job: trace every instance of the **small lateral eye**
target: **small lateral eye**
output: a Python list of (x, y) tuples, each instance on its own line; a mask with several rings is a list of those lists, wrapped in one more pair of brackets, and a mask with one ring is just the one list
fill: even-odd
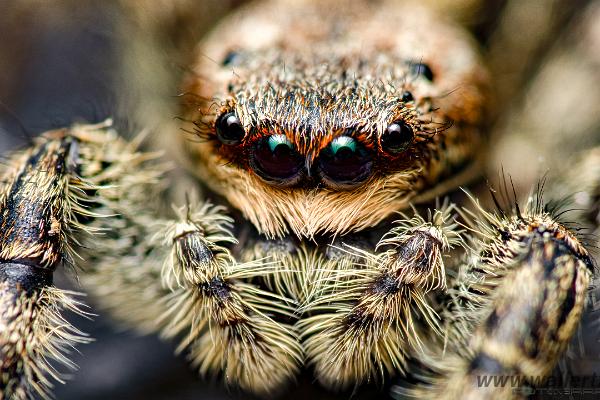
[(396, 154), (403, 152), (412, 144), (414, 137), (413, 129), (403, 121), (399, 120), (390, 124), (386, 129), (380, 140), (381, 146), (383, 150), (389, 153)]
[(241, 122), (235, 112), (228, 112), (218, 117), (215, 126), (218, 139), (225, 145), (236, 145), (241, 142), (245, 135), (245, 131)]
[(411, 66), (411, 71), (413, 75), (425, 77), (428, 81), (432, 82), (434, 78), (434, 77), (433, 73), (431, 69), (427, 64), (423, 63), (412, 63)]
[(411, 92), (409, 91), (404, 91), (401, 98), (402, 102), (406, 103), (410, 102), (414, 100), (414, 98)]
[(238, 52), (234, 50), (229, 50), (225, 55), (222, 60), (221, 65), (225, 67), (234, 64), (237, 60), (239, 56)]

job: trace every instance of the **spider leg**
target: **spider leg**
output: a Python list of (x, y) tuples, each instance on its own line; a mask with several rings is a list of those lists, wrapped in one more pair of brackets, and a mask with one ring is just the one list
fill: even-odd
[[(274, 263), (265, 258), (238, 264), (229, 249), (236, 241), (230, 230), (233, 221), (225, 215), (223, 207), (194, 202), (177, 210), (174, 219), (153, 219), (140, 213), (138, 209), (130, 209), (135, 215), (120, 214), (120, 223), (114, 237), (97, 242), (94, 247), (96, 258), (93, 269), (81, 278), (100, 301), (101, 305), (115, 317), (129, 325), (146, 332), (160, 331), (167, 338), (181, 338), (178, 351), (188, 350), (190, 359), (202, 374), (222, 372), (227, 382), (254, 393), (267, 394), (279, 389), (296, 376), (302, 359), (302, 351), (293, 327), (279, 321), (293, 318), (292, 310), (287, 299), (261, 289), (247, 281), (273, 273)], [(103, 230), (116, 229), (113, 225), (104, 220)]]
[(231, 222), (222, 208), (203, 204), (178, 210), (174, 219), (161, 219), (160, 195), (166, 166), (154, 161), (157, 155), (137, 152), (137, 144), (124, 142), (108, 125), (78, 126), (41, 135), (33, 148), (14, 156), (5, 170), (1, 201), (0, 264), (0, 398), (28, 399), (37, 394), (47, 397), (51, 384), (49, 376), (61, 380), (47, 359), (55, 358), (71, 367), (64, 350), (88, 339), (63, 319), (61, 312), (65, 308), (79, 312), (78, 303), (67, 293), (52, 286), (52, 273), (60, 262), (82, 268), (81, 279), (103, 306), (119, 319), (144, 331), (161, 331), (168, 337), (184, 334), (181, 348), (190, 347), (192, 358), (202, 372), (224, 372), (229, 381), (251, 391), (265, 394), (295, 376), (302, 357), (302, 351), (292, 327), (274, 320), (275, 316), (284, 320), (293, 318), (288, 301), (244, 281), (272, 273), (271, 263), (264, 259), (242, 264), (235, 261), (227, 247), (236, 241), (229, 230)]
[(577, 237), (556, 219), (539, 197), (533, 196), (523, 211), (516, 205), (512, 213), (500, 210), (499, 214), (492, 214), (479, 209), (481, 216), (474, 229), (479, 237), (472, 247), (472, 251), (450, 291), (451, 297), (450, 305), (444, 313), (446, 340), (431, 357), (421, 359), (429, 371), (423, 378), (430, 384), (406, 390), (397, 389), (398, 398), (489, 399), (513, 399), (525, 397), (529, 388), (544, 384), (544, 380), (555, 366), (577, 328), (584, 307), (588, 287), (593, 271), (593, 261)]
[[(62, 310), (68, 310), (85, 314), (71, 293), (53, 287), (53, 272), (60, 263), (72, 264), (75, 257), (76, 233), (86, 229), (80, 220), (93, 215), (83, 208), (87, 192), (95, 189), (94, 185), (79, 178), (76, 169), (81, 137), (66, 130), (59, 130), (48, 133), (37, 139), (33, 147), (10, 158), (2, 171), (3, 180), (0, 195), (0, 399), (27, 399), (37, 395), (46, 398), (51, 384), (50, 377), (61, 382), (61, 375), (49, 360), (53, 359), (69, 367), (73, 366), (65, 354), (74, 344), (89, 341), (86, 337), (62, 317)], [(82, 136), (87, 133), (82, 130), (77, 130)]]
[[(194, 202), (177, 210), (174, 219), (152, 219), (135, 208), (128, 210), (136, 215), (120, 214), (120, 223), (114, 237), (97, 241), (94, 246), (95, 259), (93, 269), (81, 278), (112, 316), (144, 332), (160, 331), (164, 337), (181, 339), (178, 351), (188, 350), (190, 359), (202, 374), (222, 372), (227, 382), (254, 393), (268, 394), (280, 388), (296, 376), (302, 359), (302, 351), (293, 327), (279, 321), (293, 319), (292, 309), (287, 299), (259, 288), (247, 281), (273, 273), (274, 265), (268, 258), (238, 264), (229, 249), (236, 241), (230, 230), (232, 221), (224, 212), (224, 207)], [(107, 231), (116, 229), (113, 223), (99, 220)]]
[(461, 241), (455, 224), (449, 221), (454, 206), (446, 206), (427, 221), (419, 216), (402, 221), (401, 225), (388, 232), (380, 241), (374, 253), (353, 248), (346, 249), (346, 258), (353, 261), (353, 267), (340, 269), (319, 285), (326, 289), (302, 309), (309, 316), (297, 323), (307, 354), (308, 362), (314, 366), (317, 377), (329, 387), (340, 388), (356, 385), (404, 370), (408, 353), (420, 349), (427, 331), (440, 333), (438, 317), (430, 304), (428, 293), (445, 286), (443, 254)]
[[(66, 356), (74, 344), (90, 340), (64, 319), (62, 312), (68, 310), (86, 314), (71, 293), (52, 286), (53, 271), (61, 264), (93, 271), (93, 264), (102, 257), (131, 245), (127, 253), (121, 252), (123, 266), (133, 259), (141, 261), (140, 255), (129, 253), (140, 248), (132, 243), (141, 239), (126, 225), (131, 207), (143, 205), (143, 210), (150, 209), (153, 190), (165, 170), (164, 165), (150, 163), (157, 155), (137, 151), (137, 142), (127, 143), (106, 122), (98, 125), (80, 125), (44, 133), (36, 139), (32, 147), (10, 157), (2, 169), (2, 183), (0, 197), (0, 398), (28, 399), (38, 396), (48, 398), (53, 379), (62, 382), (61, 375), (50, 360), (54, 359), (69, 367), (75, 367)], [(120, 244), (104, 254), (100, 250), (105, 243)], [(148, 291), (159, 291), (160, 286), (149, 284)]]
[(180, 216), (176, 220), (165, 222), (158, 236), (170, 253), (162, 271), (164, 284), (173, 291), (167, 298), (167, 312), (163, 315), (164, 333), (168, 338), (184, 333), (180, 348), (189, 347), (191, 361), (200, 368), (201, 373), (222, 371), (228, 381), (254, 393), (265, 394), (271, 393), (296, 376), (303, 356), (298, 338), (292, 326), (275, 321), (295, 319), (288, 299), (262, 289), (246, 281), (273, 274), (276, 264), (268, 259), (259, 259), (244, 263), (237, 263), (226, 245), (237, 241), (229, 230), (232, 220), (224, 214), (224, 208), (206, 205), (187, 206), (177, 211)]
[[(141, 166), (122, 161), (117, 164), (120, 169), (107, 178), (111, 185), (98, 189), (97, 196), (107, 202), (107, 206), (97, 205), (95, 210), (109, 217), (90, 220), (86, 226), (103, 233), (84, 241), (82, 255), (89, 264), (81, 279), (101, 305), (119, 320), (144, 332), (161, 332), (166, 338), (183, 337), (178, 350), (189, 349), (190, 358), (203, 374), (222, 372), (228, 382), (255, 393), (271, 393), (296, 376), (302, 358), (302, 351), (293, 328), (279, 321), (293, 318), (292, 310), (286, 299), (261, 289), (247, 281), (273, 273), (273, 263), (266, 258), (238, 264), (229, 250), (236, 241), (230, 230), (233, 221), (225, 215), (224, 208), (195, 201), (176, 211), (171, 219), (156, 217), (167, 213), (152, 205), (152, 199), (160, 197), (162, 182), (159, 178), (161, 168), (148, 163)], [(123, 149), (112, 153), (126, 158), (128, 153)]]

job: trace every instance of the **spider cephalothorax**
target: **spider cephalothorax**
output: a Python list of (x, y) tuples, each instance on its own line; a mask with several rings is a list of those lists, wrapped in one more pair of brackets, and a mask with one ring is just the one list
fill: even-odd
[[(358, 231), (378, 223), (438, 181), (468, 168), (479, 146), (484, 100), (484, 74), (472, 49), (457, 42), (462, 32), (448, 27), (444, 38), (422, 29), (433, 17), (416, 6), (399, 7), (391, 2), (371, 6), (361, 2), (346, 3), (342, 13), (333, 13), (336, 4), (291, 2), (282, 4), (274, 2), (265, 8), (271, 12), (250, 26), (243, 21), (250, 8), (224, 21), (198, 50), (198, 60), (186, 89), (204, 100), (192, 113), (199, 134), (206, 142), (190, 148), (193, 159), (190, 168), (237, 207), (261, 232), (271, 236), (281, 236), (291, 231), (300, 236), (312, 236), (317, 233)], [(381, 26), (403, 26), (401, 30), (389, 32), (384, 41), (379, 41)], [(374, 18), (358, 22), (352, 17), (362, 13)], [(260, 40), (256, 39), (258, 25), (261, 33)], [(216, 77), (207, 84), (205, 76)], [(277, 16), (285, 11), (284, 20)]]

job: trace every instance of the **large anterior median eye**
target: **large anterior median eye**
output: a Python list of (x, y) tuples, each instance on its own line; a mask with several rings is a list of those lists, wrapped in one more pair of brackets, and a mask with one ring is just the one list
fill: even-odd
[(251, 157), (251, 166), (257, 174), (267, 182), (283, 186), (291, 185), (298, 182), (302, 175), (304, 164), (304, 159), (294, 148), (292, 144), (284, 134), (276, 134), (262, 139), (257, 143)]
[(342, 187), (350, 187), (363, 182), (369, 177), (372, 167), (372, 161), (369, 152), (359, 143), (354, 138), (347, 136), (341, 136), (334, 139), (321, 153), (319, 157), (319, 168), (324, 179), (334, 185)]

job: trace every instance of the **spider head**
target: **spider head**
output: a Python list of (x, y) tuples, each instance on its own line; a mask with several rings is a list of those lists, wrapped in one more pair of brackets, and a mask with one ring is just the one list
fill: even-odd
[[(383, 43), (379, 46), (358, 46), (348, 34), (352, 27), (336, 26), (337, 31), (308, 32), (294, 20), (284, 24), (276, 20), (252, 21), (252, 26), (244, 26), (245, 18), (240, 18), (238, 29), (217, 30), (202, 48), (195, 75), (190, 77), (186, 89), (202, 100), (195, 106), (193, 119), (202, 142), (190, 147), (194, 163), (192, 167), (212, 189), (221, 194), (262, 232), (269, 236), (282, 236), (292, 232), (301, 238), (323, 233), (339, 234), (366, 229), (407, 206), (414, 197), (455, 172), (468, 162), (478, 145), (482, 96), (479, 85), (478, 64), (469, 47), (459, 46), (456, 51), (470, 62), (460, 68), (433, 53), (426, 58), (407, 53), (402, 43)], [(462, 84), (462, 93), (450, 95), (458, 81)], [(286, 25), (293, 33), (270, 31)], [(235, 46), (225, 46), (233, 32)], [(256, 32), (257, 25), (264, 29), (263, 36)], [(424, 49), (433, 46), (424, 40)]]

